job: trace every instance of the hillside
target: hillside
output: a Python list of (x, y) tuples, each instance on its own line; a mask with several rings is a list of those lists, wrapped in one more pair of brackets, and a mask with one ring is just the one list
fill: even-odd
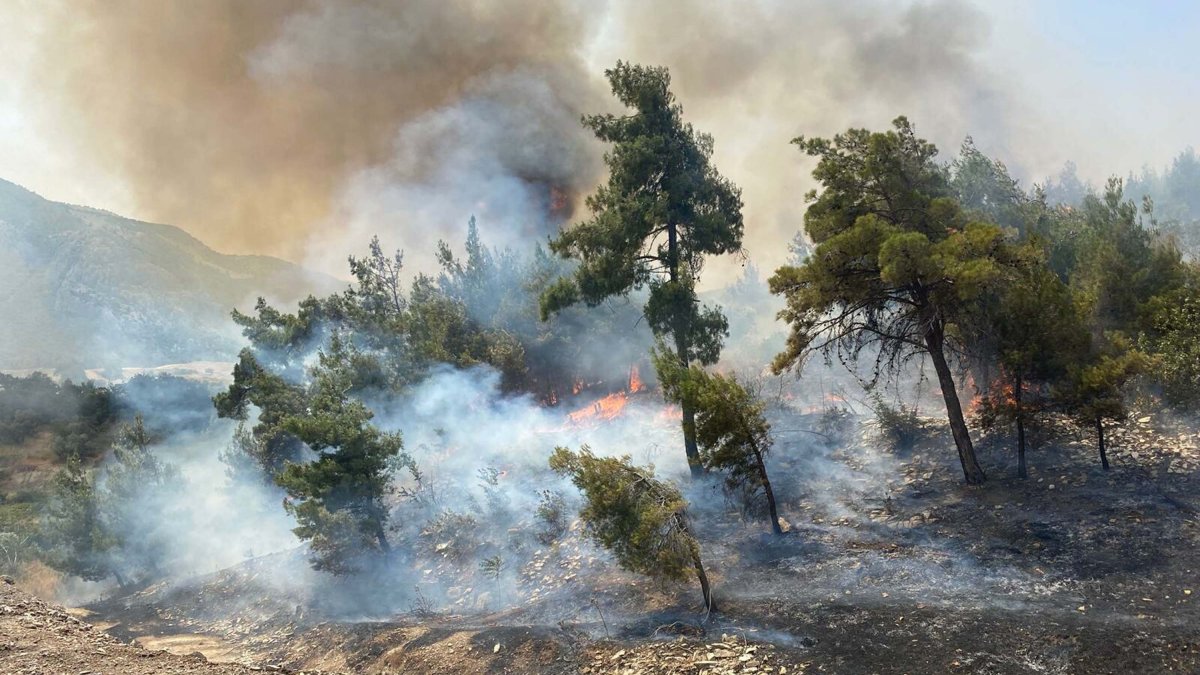
[(77, 378), (84, 368), (111, 368), (203, 360), (227, 360), (236, 352), (239, 335), (228, 319), (230, 308), (250, 306), (258, 295), (289, 303), (311, 292), (325, 292), (337, 286), (336, 280), (309, 272), (289, 262), (265, 256), (239, 256), (218, 253), (176, 227), (135, 221), (100, 210), (49, 201), (15, 184), (0, 180), (0, 317), (0, 369), (55, 368)]
[(999, 470), (1013, 450), (1003, 436), (981, 436), (980, 453), (993, 478), (987, 490), (964, 486), (955, 474), (946, 425), (936, 418), (922, 418), (919, 440), (910, 450), (881, 448), (877, 421), (848, 415), (824, 443), (813, 443), (806, 432), (825, 414), (791, 412), (780, 421), (779, 454), (773, 467), (790, 531), (776, 538), (755, 522), (711, 521), (703, 545), (721, 609), (706, 622), (694, 585), (649, 581), (621, 571), (570, 534), (532, 556), (507, 583), (512, 606), (496, 608), (490, 587), (449, 561), (423, 558), (416, 581), (433, 590), (440, 575), (456, 584), (446, 596), (461, 599), (434, 608), (398, 603), (394, 612), (363, 613), (362, 592), (377, 598), (407, 584), (341, 580), (322, 587), (294, 583), (299, 554), (266, 555), (209, 575), (161, 581), (88, 604), (88, 620), (122, 640), (183, 653), (199, 650), (214, 661), (273, 663), (285, 668), (363, 673), (584, 673), (654, 674), (797, 673), (984, 673), (992, 675), (1200, 672), (1200, 633), (1197, 626), (1195, 551), (1200, 537), (1195, 496), (1200, 469), (1200, 437), (1167, 416), (1142, 416), (1112, 430), (1113, 468), (1099, 469), (1092, 443), (1075, 439), (1064, 424), (1039, 450), (1029, 480), (1016, 479)]

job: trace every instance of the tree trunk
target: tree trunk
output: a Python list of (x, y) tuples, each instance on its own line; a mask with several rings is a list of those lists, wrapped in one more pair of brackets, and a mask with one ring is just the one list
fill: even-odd
[(693, 562), (702, 591), (706, 612), (709, 615), (717, 611), (717, 607), (713, 598), (709, 581), (699, 554), (698, 550), (693, 550), (692, 556)]
[[(682, 424), (687, 461), (693, 478), (698, 478), (705, 473), (698, 449), (695, 426), (695, 410), (693, 404), (686, 395), (681, 398)], [(672, 326), (676, 347), (676, 353), (682, 367), (686, 370), (690, 365), (690, 350), (687, 326), (677, 319)], [(670, 281), (674, 283), (678, 281), (679, 263), (678, 238), (677, 226), (670, 222), (667, 227), (668, 237), (668, 268)]]
[(379, 523), (376, 528), (376, 538), (381, 550), (386, 555), (391, 553), (391, 546), (387, 539), (385, 531), (382, 523)]
[(687, 461), (693, 478), (701, 477), (704, 473), (704, 467), (700, 457), (696, 435), (695, 410), (691, 402), (686, 395), (681, 398), (682, 418), (682, 423)]
[(774, 534), (779, 535), (783, 534), (777, 510), (777, 505), (774, 493), (770, 483), (763, 456), (758, 447), (754, 447), (754, 453), (758, 469), (767, 501), (771, 523)]
[(1098, 435), (1098, 448), (1103, 470), (1107, 472), (1110, 468), (1106, 453), (1106, 451), (1103, 418), (1097, 415), (1095, 423)]
[(978, 463), (964, 418), (952, 373), (946, 360), (943, 345), (943, 338), (939, 328), (930, 328), (925, 337), (926, 345), (937, 374), (947, 411), (949, 422), (960, 459), (966, 482), (970, 484), (981, 484), (986, 480), (986, 475)]
[(1018, 477), (1022, 479), (1027, 478), (1026, 451), (1026, 445), (1024, 419), (1024, 413), (1022, 405), (1022, 378), (1018, 372), (1014, 378), (1014, 387), (1015, 417), (1017, 429), (1018, 455)]

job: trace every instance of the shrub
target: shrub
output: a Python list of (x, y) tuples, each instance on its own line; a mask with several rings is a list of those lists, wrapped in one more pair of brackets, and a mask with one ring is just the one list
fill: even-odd
[(536, 537), (539, 543), (548, 546), (559, 540), (566, 532), (569, 525), (565, 499), (559, 492), (543, 489), (536, 511), (537, 524)]
[(923, 437), (925, 432), (916, 408), (907, 406), (903, 403), (893, 406), (884, 401), (878, 393), (873, 393), (871, 399), (881, 441), (894, 451), (903, 452), (911, 451)]

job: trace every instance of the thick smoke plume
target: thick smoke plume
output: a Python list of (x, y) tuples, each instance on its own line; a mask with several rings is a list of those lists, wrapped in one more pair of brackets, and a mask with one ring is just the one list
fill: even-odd
[[(853, 124), (879, 127), (901, 111), (913, 116), (923, 134), (951, 149), (970, 131), (985, 151), (1007, 151), (1008, 137), (1033, 125), (1011, 105), (1004, 84), (977, 61), (988, 32), (988, 20), (963, 2), (804, 4), (767, 1), (733, 5), (695, 0), (667, 3), (608, 2), (298, 2), (267, 0), (259, 2), (155, 3), (126, 2), (29, 4), (20, 15), (37, 17), (31, 61), (39, 122), (93, 160), (89, 171), (123, 177), (139, 217), (179, 224), (221, 250), (273, 253), (340, 275), (345, 255), (379, 232), (386, 245), (405, 248), (415, 269), (429, 268), (432, 245), (476, 214), (489, 240), (498, 245), (542, 239), (570, 216), (601, 175), (600, 147), (579, 124), (580, 114), (613, 109), (601, 72), (619, 58), (670, 67), (689, 121), (717, 138), (717, 166), (745, 189), (748, 252), (767, 270), (784, 261), (782, 246), (801, 226), (804, 158), (786, 142), (797, 134), (830, 134)], [(1017, 154), (1039, 146), (1028, 138)]]
[[(523, 216), (536, 212), (518, 205), (493, 206), (488, 201), (567, 199), (594, 178), (594, 153), (582, 151), (578, 111), (597, 107), (576, 47), (587, 40), (583, 27), (596, 23), (585, 11), (554, 3), (296, 2), (270, 0), (260, 3), (60, 3), (44, 10), (37, 76), (53, 126), (72, 136), (104, 168), (124, 174), (141, 216), (186, 226), (220, 249), (274, 253), (302, 261), (313, 234), (340, 224), (343, 192), (358, 202), (364, 185), (379, 187), (378, 206), (363, 205), (363, 219), (388, 211), (365, 228), (428, 242), (432, 228), (462, 225), (465, 215), (446, 218), (446, 204), (470, 212)], [(486, 179), (524, 181), (514, 194), (507, 185), (465, 185), (471, 172)], [(332, 256), (334, 269), (341, 273), (347, 248)]]

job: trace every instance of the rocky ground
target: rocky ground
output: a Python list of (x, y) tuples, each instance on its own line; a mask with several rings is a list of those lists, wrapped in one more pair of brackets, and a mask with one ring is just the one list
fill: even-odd
[(201, 653), (182, 655), (122, 642), (115, 637), (72, 615), (62, 608), (35, 598), (17, 589), (10, 578), (0, 576), (0, 671), (8, 675), (136, 675), (171, 674), (249, 675), (256, 672), (283, 671), (278, 665), (253, 666), (233, 664), (213, 664)]
[[(722, 611), (705, 623), (694, 587), (664, 586), (616, 572), (608, 561), (571, 543), (537, 552), (521, 572), (510, 608), (490, 612), (479, 591), (457, 592), (441, 608), (415, 607), (382, 620), (334, 620), (268, 588), (278, 562), (267, 561), (186, 583), (157, 586), (95, 604), (91, 618), (120, 641), (90, 631), (60, 611), (38, 603), (37, 621), (65, 628), (29, 633), (22, 639), (65, 640), (0, 652), (0, 671), (19, 653), (25, 672), (85, 672), (100, 655), (90, 640), (103, 640), (123, 664), (160, 663), (159, 670), (101, 670), (96, 672), (248, 672), (242, 670), (178, 670), (169, 656), (124, 645), (128, 641), (180, 651), (199, 649), (213, 658), (253, 665), (354, 673), (814, 673), (1200, 673), (1200, 516), (1200, 437), (1189, 426), (1143, 414), (1110, 432), (1112, 471), (1101, 471), (1092, 440), (1050, 428), (1030, 455), (1030, 478), (1015, 479), (1009, 439), (999, 434), (978, 443), (990, 482), (979, 488), (962, 485), (951, 446), (936, 424), (912, 449), (880, 452), (872, 428), (853, 426), (842, 440), (816, 444), (780, 424), (775, 468), (789, 533), (776, 538), (760, 523), (708, 512), (703, 546)], [(54, 671), (37, 658), (77, 659)], [(793, 428), (818, 428), (818, 421), (807, 418)], [(5, 610), (8, 623), (27, 613)]]

